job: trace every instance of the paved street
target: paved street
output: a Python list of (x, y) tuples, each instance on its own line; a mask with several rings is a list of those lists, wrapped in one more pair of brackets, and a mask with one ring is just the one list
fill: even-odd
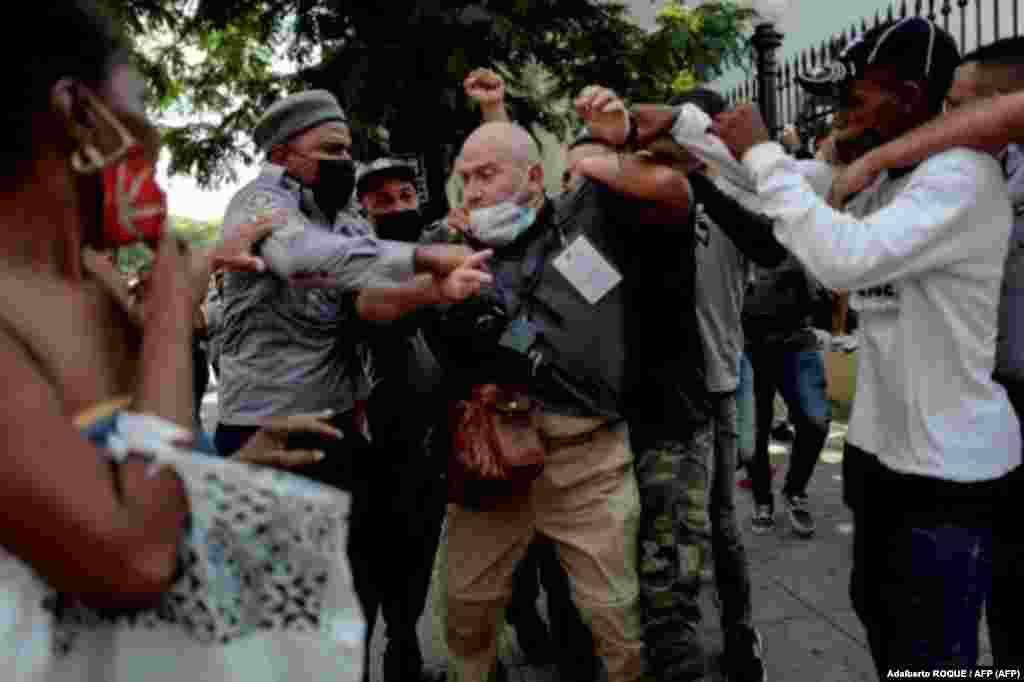
[[(840, 466), (845, 424), (836, 422), (809, 491), (819, 530), (811, 541), (793, 537), (783, 515), (779, 516), (775, 535), (756, 536), (749, 532), (749, 519), (754, 507), (749, 492), (737, 488), (737, 506), (752, 569), (754, 617), (764, 639), (769, 680), (791, 682), (865, 682), (876, 679), (861, 626), (851, 608), (847, 592), (850, 567), (852, 527), (849, 512), (842, 506)], [(439, 670), (445, 666), (444, 639), (436, 620), (436, 594), (434, 589), (419, 627), (429, 665)], [(526, 667), (510, 630), (502, 636), (501, 657), (510, 667), (513, 681), (556, 682), (555, 671)], [(713, 658), (721, 651), (721, 638), (717, 628), (718, 616), (709, 585), (703, 596), (705, 620), (704, 634), (712, 670), (717, 668)], [(787, 447), (775, 443), (772, 458), (781, 468), (775, 479), (775, 490), (781, 488), (787, 457)], [(374, 682), (380, 679), (380, 657), (385, 639), (379, 631), (374, 638)], [(215, 398), (210, 394), (204, 406), (204, 422), (215, 419)], [(991, 664), (987, 635), (983, 631), (981, 664)], [(716, 682), (722, 678), (714, 673), (710, 679)]]

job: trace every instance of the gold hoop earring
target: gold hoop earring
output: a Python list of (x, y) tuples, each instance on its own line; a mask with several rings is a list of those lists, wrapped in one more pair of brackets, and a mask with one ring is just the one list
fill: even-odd
[(71, 161), (72, 169), (77, 173), (84, 175), (93, 174), (99, 171), (106, 165), (107, 161), (99, 151), (93, 144), (86, 142), (71, 155)]

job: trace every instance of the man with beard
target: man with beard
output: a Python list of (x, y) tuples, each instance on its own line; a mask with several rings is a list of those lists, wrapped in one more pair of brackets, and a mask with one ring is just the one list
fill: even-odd
[[(853, 290), (852, 306), (860, 312), (857, 390), (843, 462), (844, 499), (854, 512), (855, 532), (851, 595), (880, 675), (893, 668), (971, 667), (977, 663), (979, 614), (992, 582), (993, 516), (1009, 471), (1020, 464), (1020, 429), (1004, 390), (992, 378), (999, 292), (1012, 220), (1011, 206), (998, 164), (992, 158), (961, 148), (935, 155), (917, 165), (891, 170), (846, 205), (847, 214), (830, 207), (803, 178), (799, 164), (774, 143), (754, 106), (745, 106), (719, 117), (714, 129), (755, 180), (765, 213), (776, 220), (775, 235), (821, 283), (834, 290)], [(819, 87), (837, 93), (845, 110), (836, 141), (845, 163), (939, 115), (960, 57), (952, 37), (924, 18), (911, 17), (878, 27), (850, 46), (828, 70), (814, 79)], [(641, 139), (672, 126), (675, 116), (659, 107), (646, 107), (647, 118), (640, 111)]]
[[(982, 48), (964, 57), (947, 97), (947, 104), (952, 113), (921, 130), (913, 132), (862, 157), (837, 181), (835, 189), (845, 195), (835, 199), (840, 202), (852, 191), (863, 189), (861, 177), (872, 179), (884, 170), (918, 163), (933, 154), (962, 145), (993, 152), (1003, 167), (1014, 209), (1014, 227), (1004, 273), (996, 351), (995, 377), (1005, 388), (1019, 418), (1024, 414), (1024, 244), (1024, 151), (1020, 146), (1021, 137), (1003, 124), (995, 128), (986, 124), (999, 118), (991, 107), (998, 96), (1012, 93), (1019, 98), (1024, 86), (1024, 38), (1007, 38)], [(993, 560), (993, 584), (991, 596), (985, 606), (995, 666), (1009, 668), (1024, 666), (1024, 652), (1019, 645), (1022, 635), (1019, 617), (1024, 544), (1018, 519), (1020, 493), (1024, 490), (1024, 468), (1018, 467), (1003, 510), (998, 514)], [(1003, 139), (993, 144), (983, 144), (989, 134), (987, 130), (998, 130)], [(973, 126), (969, 120), (987, 114)], [(849, 180), (855, 180), (862, 186), (850, 187)], [(1002, 98), (1001, 104), (1013, 98)]]
[[(378, 604), (387, 627), (387, 643), (383, 663), (384, 682), (413, 682), (424, 678), (422, 654), (416, 628), (425, 605), (444, 512), (443, 456), (434, 456), (445, 445), (438, 400), (440, 369), (421, 332), (417, 314), (392, 323), (368, 326), (367, 335), (377, 382), (367, 407), (377, 466), (374, 470), (379, 479), (373, 487), (370, 503), (380, 537), (365, 550), (376, 555), (368, 593), (373, 599), (366, 616), (371, 637)], [(415, 186), (415, 168), (403, 161), (383, 157), (360, 169), (355, 190), (377, 237), (413, 245), (419, 240), (425, 226)]]

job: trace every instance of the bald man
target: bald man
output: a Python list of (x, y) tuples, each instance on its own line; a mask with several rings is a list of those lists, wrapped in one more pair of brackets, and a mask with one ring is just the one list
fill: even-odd
[[(503, 496), (472, 482), (457, 490), (448, 515), (447, 638), (457, 679), (475, 682), (488, 680), (496, 665), (496, 631), (501, 612), (511, 596), (513, 573), (536, 532), (552, 539), (571, 578), (574, 600), (593, 630), (597, 650), (613, 682), (638, 680), (644, 672), (638, 602), (637, 531), (640, 520), (639, 496), (625, 419), (627, 291), (622, 282), (629, 251), (649, 226), (678, 224), (689, 211), (688, 185), (681, 174), (634, 157), (605, 156), (581, 162), (581, 176), (603, 175), (607, 181), (580, 180), (575, 189), (554, 202), (545, 199), (539, 150), (526, 130), (505, 121), (483, 124), (467, 140), (455, 167), (464, 184), (465, 212), (459, 226), (470, 245), (495, 251), (490, 264), (495, 283), (474, 300), (454, 306), (442, 321), (437, 351), (455, 387), (453, 398), (469, 398), (472, 388), (490, 383), (517, 390), (540, 406), (538, 429), (546, 446), (545, 467), (524, 494)], [(614, 94), (598, 88), (583, 115), (596, 139), (614, 147), (627, 141), (621, 120), (608, 124), (597, 113), (622, 104)], [(360, 300), (361, 315), (386, 317), (396, 311), (374, 292), (364, 292)]]

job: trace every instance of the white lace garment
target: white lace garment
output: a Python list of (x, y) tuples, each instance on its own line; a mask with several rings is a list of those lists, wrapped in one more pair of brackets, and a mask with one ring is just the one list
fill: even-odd
[[(155, 459), (173, 467), (186, 483), (191, 511), (189, 528), (181, 543), (182, 575), (156, 608), (131, 612), (101, 612), (85, 607), (69, 595), (57, 593), (40, 580), (29, 567), (0, 547), (0, 680), (7, 682), (164, 682), (282, 682), (286, 680), (358, 681), (362, 674), (365, 625), (353, 587), (346, 551), (349, 495), (279, 471), (161, 447)], [(121, 450), (116, 441), (134, 416), (121, 414), (120, 424), (110, 431), (112, 451)], [(40, 537), (41, 542), (60, 542), (59, 538)]]

